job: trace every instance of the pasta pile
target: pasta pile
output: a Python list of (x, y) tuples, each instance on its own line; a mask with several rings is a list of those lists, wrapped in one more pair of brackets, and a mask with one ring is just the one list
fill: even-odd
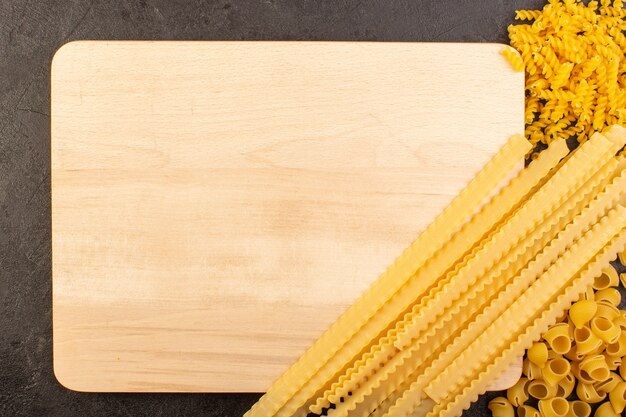
[(526, 136), (536, 150), (558, 138), (576, 138), (580, 144), (587, 140), (593, 132), (604, 132), (610, 124), (626, 124), (626, 38), (624, 34), (626, 11), (623, 7), (623, 0), (607, 1), (590, 1), (587, 6), (581, 2), (572, 0), (552, 0), (541, 10), (518, 10), (515, 18), (529, 21), (524, 24), (510, 25), (509, 30), (510, 43), (519, 53), (508, 47), (503, 53), (518, 71), (526, 70)]
[[(502, 52), (517, 71), (526, 70), (526, 135), (537, 151), (558, 138), (574, 138), (580, 143), (585, 142), (595, 131), (604, 132), (611, 123), (626, 124), (626, 43), (623, 1), (592, 1), (585, 5), (579, 1), (551, 1), (541, 10), (519, 10), (515, 17), (531, 23), (509, 26), (509, 33), (512, 47)], [(517, 416), (567, 416), (582, 417), (591, 415), (592, 407), (588, 404), (600, 404), (594, 415), (600, 417), (621, 415), (626, 405), (626, 342), (626, 312), (617, 308), (622, 300), (617, 287), (621, 281), (626, 286), (625, 274), (620, 275), (608, 264), (581, 299), (572, 306), (567, 314), (543, 335), (543, 339), (528, 349), (523, 365), (523, 376), (507, 393), (507, 397), (497, 397), (490, 402), (489, 407), (494, 416), (513, 416), (517, 408)], [(626, 251), (620, 254), (620, 261), (626, 265)]]
[[(561, 404), (571, 416), (578, 417), (590, 416), (592, 411), (590, 404), (602, 403), (594, 414), (599, 417), (619, 416), (626, 407), (626, 323), (626, 311), (617, 308), (621, 301), (621, 295), (617, 288), (620, 282), (626, 286), (626, 274), (618, 275), (616, 269), (609, 265), (603, 271), (602, 275), (596, 277), (593, 284), (559, 321), (546, 332), (541, 340), (528, 349), (523, 365), (523, 377), (507, 391), (507, 397), (497, 397), (490, 402), (489, 407), (495, 417), (513, 416), (516, 408), (518, 416), (555, 416), (553, 408)], [(622, 262), (626, 259), (626, 251), (619, 255)]]

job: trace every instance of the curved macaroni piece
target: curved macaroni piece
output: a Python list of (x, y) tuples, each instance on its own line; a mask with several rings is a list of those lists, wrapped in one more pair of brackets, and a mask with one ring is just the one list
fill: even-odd
[(599, 302), (603, 302), (603, 301), (616, 307), (621, 303), (621, 295), (619, 291), (615, 288), (606, 288), (595, 293), (595, 300)]
[(609, 265), (604, 269), (602, 274), (594, 280), (593, 288), (596, 290), (603, 290), (612, 287), (618, 286), (620, 282), (617, 272), (614, 268)]
[[(622, 286), (626, 287), (626, 273), (621, 273), (619, 276), (620, 281), (622, 285)], [(620, 262), (624, 255), (620, 254)]]
[(614, 371), (618, 369), (622, 362), (622, 357), (608, 355), (605, 350), (605, 352), (601, 355), (603, 355), (607, 364), (608, 369), (612, 371)]
[(542, 368), (535, 364), (536, 363), (531, 362), (529, 358), (524, 358), (522, 366), (522, 372), (527, 378), (529, 380), (542, 379)]
[(621, 333), (621, 329), (608, 319), (603, 317), (595, 317), (591, 320), (590, 325), (591, 329), (594, 334), (605, 343), (613, 343), (617, 341)]
[(543, 399), (548, 399), (552, 398), (556, 396), (558, 390), (557, 385), (553, 385), (549, 384), (545, 381), (540, 379), (529, 381), (528, 386), (528, 393), (531, 397), (542, 400)]
[(599, 382), (594, 384), (594, 386), (598, 392), (610, 393), (614, 389), (616, 388), (619, 383), (623, 381), (619, 375), (614, 372), (610, 372), (609, 377), (605, 381)]
[(616, 357), (622, 357), (626, 355), (626, 330), (621, 329), (620, 335), (617, 341), (611, 343), (606, 346), (605, 350), (608, 355)]
[(496, 397), (490, 401), (488, 405), (488, 409), (492, 412), (492, 417), (515, 417), (515, 414), (513, 406), (506, 398), (502, 397)]
[(517, 410), (517, 416), (520, 417), (541, 417), (541, 415), (539, 411), (535, 408), (529, 405), (522, 405), (524, 406), (520, 406)]
[(595, 301), (589, 300), (582, 300), (575, 303), (570, 307), (569, 314), (570, 319), (576, 328), (576, 329), (580, 329), (590, 321), (595, 315), (597, 311), (597, 305)]
[(579, 400), (569, 401), (569, 412), (568, 416), (575, 417), (589, 417), (591, 414), (591, 407), (588, 403)]
[(566, 398), (570, 396), (574, 389), (576, 384), (576, 380), (572, 372), (570, 372), (559, 382), (557, 390), (557, 396), (561, 397)]
[(597, 303), (598, 307), (595, 317), (600, 317), (605, 318), (610, 321), (614, 321), (621, 315), (619, 310), (614, 306), (605, 302), (600, 302), (602, 303)]
[(529, 397), (528, 386), (529, 380), (523, 377), (518, 380), (516, 384), (511, 387), (507, 390), (507, 398), (510, 403), (517, 407), (523, 405), (527, 401)]
[(580, 369), (580, 363), (578, 362), (572, 362), (571, 365), (572, 374), (575, 376), (578, 381), (583, 382), (588, 384), (592, 384), (596, 382), (587, 372), (583, 370), (582, 372)]
[(527, 356), (530, 361), (536, 365), (541, 368), (545, 365), (548, 359), (548, 349), (545, 343), (539, 342), (534, 344), (529, 348), (527, 352)]
[[(577, 348), (574, 344), (568, 353), (567, 353), (563, 356), (565, 357), (571, 361), (579, 361), (583, 359), (585, 355), (579, 354), (577, 352)], [(571, 338), (574, 339), (574, 337)]]
[(626, 407), (626, 382), (619, 382), (614, 389), (609, 392), (609, 398), (610, 402), (614, 409), (617, 413), (621, 413)]
[(610, 402), (605, 402), (598, 407), (594, 415), (594, 417), (621, 417), (621, 414), (616, 412)]
[(557, 397), (552, 399), (542, 400), (539, 401), (539, 410), (542, 415), (546, 417), (566, 417), (569, 411), (569, 404), (566, 400), (562, 398)]
[(578, 355), (585, 355), (594, 351), (599, 348), (602, 344), (602, 340), (594, 334), (588, 326), (583, 326), (583, 327), (576, 329), (574, 333), (574, 338), (576, 346), (576, 351)]
[(584, 401), (588, 403), (597, 403), (602, 401), (607, 397), (606, 393), (598, 392), (594, 386), (594, 385), (582, 382), (578, 382), (576, 389), (576, 393), (579, 398)]
[[(569, 325), (566, 323), (560, 323), (553, 326), (548, 330), (544, 336), (544, 340), (546, 341), (554, 352), (560, 354), (566, 354), (570, 350), (572, 346), (570, 338), (569, 329)], [(586, 303), (586, 301), (580, 301), (574, 305), (580, 303)]]
[[(583, 293), (578, 301), (584, 300), (588, 300), (595, 301), (595, 293), (593, 287), (590, 287), (586, 289), (584, 293)], [(568, 312), (565, 313), (568, 314)]]
[(592, 379), (594, 383), (604, 381), (609, 377), (610, 373), (608, 366), (603, 355), (595, 355), (593, 356), (589, 356), (582, 360), (579, 365), (580, 373), (585, 372)]
[(550, 360), (542, 370), (544, 380), (550, 385), (555, 386), (568, 374), (570, 373), (571, 369), (570, 364), (568, 360), (564, 358), (557, 358)]

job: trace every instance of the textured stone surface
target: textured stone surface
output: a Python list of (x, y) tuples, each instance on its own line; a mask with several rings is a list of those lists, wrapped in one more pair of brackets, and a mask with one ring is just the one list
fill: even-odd
[[(543, 1), (483, 0), (380, 0), (376, 1), (252, 0), (177, 0), (97, 1), (61, 0), (53, 1), (1, 0), (0, 5), (0, 417), (33, 416), (240, 416), (258, 398), (258, 394), (100, 394), (71, 392), (60, 386), (52, 374), (51, 321), (49, 110), (49, 70), (51, 57), (59, 46), (68, 41), (79, 39), (113, 39), (346, 40), (480, 42), (506, 42), (506, 27), (512, 20), (515, 8), (537, 8)], [(466, 415), (489, 415), (483, 398)]]

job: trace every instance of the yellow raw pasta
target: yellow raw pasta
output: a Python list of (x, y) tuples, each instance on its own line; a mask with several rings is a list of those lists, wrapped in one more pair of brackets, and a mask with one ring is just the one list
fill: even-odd
[(567, 416), (569, 409), (569, 405), (567, 401), (562, 398), (557, 397), (551, 399), (539, 401), (539, 410), (542, 415), (546, 417), (563, 417)]
[(593, 356), (589, 356), (582, 360), (579, 364), (579, 368), (581, 372), (585, 372), (592, 379), (596, 382), (600, 382), (605, 380), (609, 377), (610, 373), (608, 366), (603, 355), (595, 355)]
[(620, 317), (621, 315), (620, 311), (614, 306), (605, 302), (600, 302), (602, 303), (597, 303), (597, 311), (594, 317), (599, 317), (604, 318), (610, 321), (613, 321)]
[(594, 284), (593, 288), (596, 290), (602, 290), (619, 285), (620, 280), (619, 279), (617, 272), (614, 268), (609, 265), (604, 269), (602, 274), (594, 280)]
[(570, 371), (559, 383), (557, 389), (557, 396), (563, 397), (565, 398), (569, 397), (572, 392), (575, 388), (576, 380), (574, 376)]
[(592, 411), (590, 405), (583, 401), (579, 400), (569, 402), (569, 410), (568, 417), (589, 417)]
[[(556, 386), (566, 375), (570, 373), (571, 369), (570, 364), (567, 359), (561, 358), (556, 358), (547, 362), (546, 366), (542, 370), (543, 379), (550, 385)], [(582, 361), (581, 364), (582, 367)]]
[(502, 397), (497, 397), (490, 401), (488, 407), (491, 412), (493, 417), (514, 417), (515, 415), (514, 409), (512, 405), (506, 398)]
[(590, 321), (590, 326), (593, 333), (600, 339), (606, 343), (613, 343), (617, 341), (621, 333), (620, 328), (612, 323), (609, 319), (602, 317), (595, 317)]
[(541, 417), (541, 415), (537, 409), (529, 405), (522, 405), (524, 406), (520, 406), (517, 410), (517, 416), (520, 417)]
[(529, 382), (527, 387), (529, 395), (534, 398), (542, 400), (552, 398), (556, 396), (557, 392), (557, 385), (550, 385), (545, 381), (541, 379), (536, 379)]
[(575, 303), (570, 307), (569, 314), (570, 319), (577, 329), (580, 329), (586, 324), (593, 318), (597, 311), (597, 305), (595, 301), (589, 300), (582, 300)]
[(607, 354), (606, 351), (602, 353), (603, 357), (604, 355), (605, 361), (609, 370), (614, 371), (618, 369), (622, 362), (622, 357), (614, 356)]
[(510, 62), (514, 69), (514, 70), (519, 72), (524, 71), (524, 62), (520, 54), (516, 50), (512, 48), (507, 46), (501, 52), (504, 57)]
[(569, 328), (568, 324), (564, 323), (560, 323), (551, 327), (544, 335), (544, 339), (548, 344), (553, 351), (559, 354), (564, 354), (568, 352), (571, 348), (571, 342), (569, 332)]
[(524, 358), (522, 366), (522, 373), (526, 376), (528, 380), (533, 380), (542, 378), (542, 368), (532, 362), (528, 358)]
[(507, 398), (510, 403), (517, 407), (523, 404), (529, 399), (528, 386), (529, 380), (523, 377), (518, 380), (518, 382), (507, 390)]
[(610, 402), (606, 402), (606, 403), (601, 404), (596, 411), (594, 415), (594, 417), (620, 417), (620, 413), (615, 412), (615, 411), (613, 407)]
[(584, 326), (575, 330), (574, 335), (574, 339), (576, 344), (577, 354), (584, 355), (592, 352), (599, 348), (602, 344), (602, 340), (592, 332), (588, 326)]
[(626, 331), (622, 329), (619, 336), (618, 340), (612, 343), (608, 344), (605, 349), (607, 354), (613, 356), (618, 357), (622, 357), (626, 355)]
[(538, 342), (540, 343), (535, 343), (532, 347), (528, 349), (527, 354), (529, 360), (533, 363), (541, 368), (545, 365), (548, 359), (548, 349), (545, 343)]
[(614, 372), (610, 372), (609, 377), (605, 380), (601, 382), (594, 384), (594, 386), (598, 392), (608, 393), (615, 389), (619, 383), (623, 381), (619, 375)]
[(621, 295), (617, 289), (613, 288), (606, 288), (595, 293), (595, 300), (598, 302), (602, 302), (604, 301), (612, 305), (617, 307), (621, 302)]
[(622, 363), (618, 369), (619, 370), (619, 374), (621, 377), (621, 378), (626, 380), (626, 362), (622, 362)]
[(602, 393), (597, 391), (594, 385), (582, 382), (578, 382), (576, 389), (576, 393), (579, 398), (584, 401), (588, 403), (597, 403), (603, 401), (606, 397), (606, 393)]
[(609, 399), (611, 404), (613, 408), (617, 413), (621, 413), (626, 407), (626, 382), (621, 382), (616, 385), (616, 387), (611, 390), (609, 394)]

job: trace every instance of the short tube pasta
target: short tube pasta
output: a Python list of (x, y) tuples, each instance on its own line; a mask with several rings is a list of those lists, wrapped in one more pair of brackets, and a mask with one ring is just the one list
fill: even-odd
[(568, 416), (575, 417), (589, 417), (591, 414), (591, 408), (589, 404), (583, 401), (577, 400), (569, 402), (569, 412)]
[(568, 415), (569, 409), (569, 404), (565, 399), (557, 397), (552, 399), (544, 400), (539, 400), (539, 410), (542, 415), (546, 417), (564, 417)]
[(609, 319), (602, 317), (595, 317), (590, 321), (590, 326), (593, 333), (600, 339), (606, 343), (613, 343), (617, 341), (619, 337), (621, 332), (619, 327), (613, 324)]
[(614, 372), (610, 372), (609, 377), (604, 381), (594, 384), (594, 386), (598, 392), (602, 392), (607, 393), (611, 392), (622, 380), (620, 376)]
[(524, 404), (524, 402), (528, 400), (529, 396), (527, 386), (529, 382), (528, 378), (521, 377), (517, 383), (507, 390), (507, 398), (510, 403), (516, 407)]
[(577, 329), (580, 329), (586, 324), (593, 318), (597, 311), (597, 305), (595, 301), (589, 300), (582, 300), (575, 303), (570, 307), (569, 314), (570, 319)]
[(606, 402), (606, 403), (601, 404), (596, 411), (594, 415), (594, 417), (621, 417), (619, 413), (615, 412), (610, 402)]
[[(547, 362), (545, 367), (542, 370), (543, 379), (550, 385), (555, 385), (559, 383), (566, 375), (570, 373), (571, 369), (570, 364), (565, 358), (555, 358)], [(608, 375), (608, 368), (607, 371), (607, 377)]]
[(547, 331), (544, 335), (544, 339), (555, 353), (560, 354), (564, 354), (568, 352), (571, 348), (571, 342), (569, 332), (569, 325), (565, 323), (560, 323), (555, 325)]
[(613, 356), (622, 358), (621, 357), (626, 355), (626, 331), (622, 329), (618, 340), (612, 343), (608, 344), (605, 349), (607, 354)]
[(530, 380), (539, 379), (542, 377), (542, 369), (537, 365), (533, 363), (526, 357), (523, 362), (522, 371), (525, 376)]
[(621, 294), (617, 289), (613, 288), (606, 288), (596, 292), (595, 297), (596, 302), (602, 302), (604, 301), (616, 307), (621, 303)]
[(595, 278), (593, 288), (598, 291), (603, 290), (610, 287), (614, 287), (619, 285), (619, 278), (616, 270), (613, 267), (609, 266), (603, 270), (601, 275)]
[(514, 417), (515, 415), (513, 406), (506, 398), (502, 397), (497, 397), (490, 401), (488, 407), (491, 412), (493, 417)]
[(534, 344), (528, 349), (527, 354), (528, 359), (533, 363), (543, 369), (548, 359), (548, 349), (545, 343), (539, 342)]
[(581, 372), (583, 371), (587, 373), (595, 382), (600, 382), (605, 380), (609, 377), (610, 373), (608, 366), (603, 355), (595, 355), (593, 356), (589, 356), (582, 360), (579, 364), (579, 368)]
[(540, 400), (549, 399), (555, 397), (557, 390), (557, 385), (548, 385), (545, 380), (537, 379), (529, 382), (528, 387), (528, 394), (531, 396)]
[(614, 409), (617, 413), (621, 413), (626, 407), (626, 382), (621, 382), (609, 393), (609, 397), (610, 403)]
[(600, 402), (606, 398), (606, 393), (602, 393), (597, 391), (593, 385), (591, 384), (579, 382), (576, 388), (576, 393), (579, 398), (584, 401), (588, 403), (596, 403)]
[(597, 303), (597, 311), (594, 317), (602, 317), (612, 321), (616, 319), (621, 316), (620, 311), (614, 306), (605, 302)]
[(584, 355), (590, 353), (599, 348), (602, 344), (602, 340), (592, 332), (590, 328), (586, 326), (580, 328), (576, 328), (574, 332), (574, 338), (576, 345), (578, 355)]
[(541, 415), (537, 409), (529, 405), (522, 405), (524, 406), (520, 406), (517, 410), (517, 413), (518, 417), (541, 417)]
[(570, 371), (558, 384), (557, 395), (566, 398), (572, 393), (576, 384), (576, 380), (573, 374)]
[(605, 352), (601, 355), (603, 355), (607, 364), (609, 370), (614, 371), (618, 369), (622, 362), (622, 357), (616, 356), (611, 356)]

